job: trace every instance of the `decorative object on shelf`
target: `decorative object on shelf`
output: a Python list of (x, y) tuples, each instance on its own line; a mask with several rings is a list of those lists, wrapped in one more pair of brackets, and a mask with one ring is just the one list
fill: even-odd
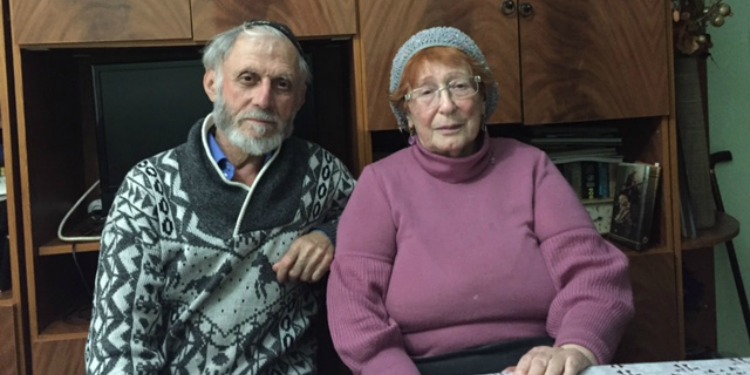
[(708, 26), (721, 27), (725, 22), (727, 17), (732, 15), (731, 7), (722, 0), (673, 0), (673, 11), (675, 47), (681, 54), (688, 55), (699, 55), (706, 54), (712, 46), (712, 42), (710, 36), (707, 31)]
[(584, 200), (583, 203), (593, 222), (597, 230), (601, 234), (605, 234), (609, 232), (611, 227), (613, 206), (613, 199), (596, 199), (594, 200)]
[(679, 163), (680, 173), (684, 175), (686, 183), (680, 186), (680, 196), (683, 201), (682, 208), (691, 210), (695, 229), (706, 229), (714, 226), (716, 222), (716, 209), (710, 185), (709, 166), (709, 137), (707, 109), (705, 60), (709, 55), (709, 50), (713, 45), (708, 30), (709, 26), (721, 27), (732, 14), (731, 6), (723, 0), (673, 0), (673, 7), (675, 55), (674, 63), (675, 79), (675, 101), (679, 148), (683, 160)]
[(637, 163), (620, 163), (617, 168), (616, 177), (616, 192), (614, 200), (610, 230), (607, 237), (615, 241), (638, 251), (644, 250), (651, 240), (651, 234), (656, 198), (658, 190), (661, 167), (658, 163), (652, 164), (636, 162)]

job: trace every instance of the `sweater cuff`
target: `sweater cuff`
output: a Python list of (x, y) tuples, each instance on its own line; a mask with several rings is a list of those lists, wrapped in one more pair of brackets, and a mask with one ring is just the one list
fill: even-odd
[(316, 226), (311, 229), (309, 232), (318, 231), (326, 235), (331, 242), (335, 249), (336, 242), (337, 226), (337, 221), (332, 223), (323, 223)]

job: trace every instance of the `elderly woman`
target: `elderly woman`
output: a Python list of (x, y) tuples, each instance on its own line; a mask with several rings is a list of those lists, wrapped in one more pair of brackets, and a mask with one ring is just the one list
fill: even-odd
[(516, 374), (575, 374), (592, 365), (610, 361), (633, 310), (626, 255), (600, 237), (573, 190), (542, 151), (511, 139), (488, 137), (485, 122), (497, 105), (498, 91), (484, 56), (473, 40), (455, 28), (439, 27), (424, 30), (411, 37), (398, 51), (391, 70), (391, 105), (400, 126), (410, 132), (410, 146), (365, 168), (339, 223), (336, 254), (330, 275), (327, 298), (330, 329), (337, 352), (355, 374), (476, 374), (515, 369)]

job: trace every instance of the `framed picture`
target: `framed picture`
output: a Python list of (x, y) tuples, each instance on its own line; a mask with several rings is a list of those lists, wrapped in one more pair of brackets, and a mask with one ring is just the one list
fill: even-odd
[(610, 231), (607, 237), (615, 241), (638, 251), (644, 250), (650, 241), (656, 198), (658, 190), (661, 166), (657, 164), (638, 163), (619, 163), (616, 172), (616, 185), (611, 220)]

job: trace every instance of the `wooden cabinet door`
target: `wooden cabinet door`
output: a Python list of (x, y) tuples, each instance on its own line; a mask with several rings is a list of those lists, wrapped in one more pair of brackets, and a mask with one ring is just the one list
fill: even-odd
[[(548, 0), (522, 0), (519, 5), (519, 13), (523, 92), (523, 123), (528, 124), (554, 123), (669, 115), (668, 53), (671, 43), (667, 39), (667, 6), (664, 0), (590, 0), (570, 1)], [(530, 6), (532, 15), (527, 17), (523, 15), (523, 6)]]
[(367, 130), (397, 129), (397, 125), (388, 105), (389, 80), (392, 60), (398, 49), (411, 35), (423, 29), (436, 26), (453, 26), (465, 32), (475, 40), (487, 58), (500, 88), (500, 102), (497, 111), (489, 122), (520, 122), (521, 118), (517, 20), (515, 14), (507, 16), (502, 13), (499, 1), (479, 0), (414, 0), (410, 1), (396, 0), (360, 0), (360, 20), (364, 67), (363, 73), (366, 90), (365, 94)]
[(132, 41), (150, 41), (191, 39), (190, 16), (190, 0), (11, 0), (11, 22), (15, 41), (20, 45)]
[(302, 38), (315, 37), (327, 37), (347, 35), (353, 35), (357, 33), (355, 0), (255, 0), (251, 1), (243, 0), (192, 0), (192, 15), (194, 39), (198, 41), (207, 41), (220, 32), (240, 24), (245, 21), (255, 19), (267, 19), (283, 23), (289, 26), (296, 35)]

